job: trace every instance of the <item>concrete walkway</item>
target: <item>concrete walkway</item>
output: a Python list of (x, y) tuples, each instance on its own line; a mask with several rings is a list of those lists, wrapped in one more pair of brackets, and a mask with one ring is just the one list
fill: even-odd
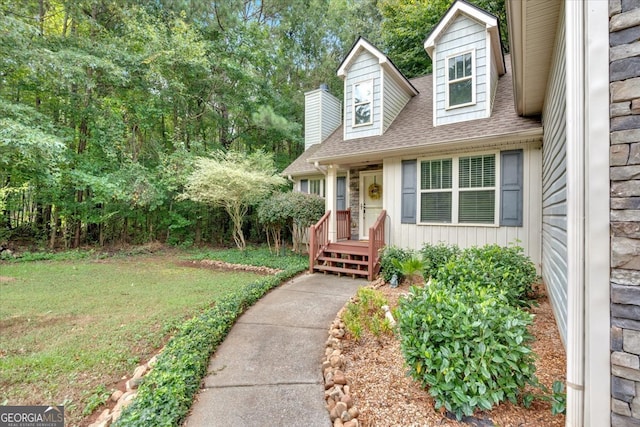
[(329, 327), (336, 314), (360, 286), (364, 286), (367, 282), (361, 279), (342, 278), (332, 275), (306, 274), (290, 281), (269, 293), (241, 316), (211, 359), (203, 389), (199, 392), (185, 424), (190, 427), (231, 426), (278, 426), (289, 425), (312, 426), (331, 426), (328, 413), (324, 406), (324, 389), (321, 368)]

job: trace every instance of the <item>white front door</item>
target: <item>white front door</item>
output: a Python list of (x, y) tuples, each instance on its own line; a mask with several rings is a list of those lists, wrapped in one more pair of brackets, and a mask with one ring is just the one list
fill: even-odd
[(369, 171), (360, 173), (359, 222), (359, 235), (362, 240), (369, 240), (369, 229), (375, 222), (383, 208), (383, 199), (382, 194), (383, 192), (382, 171)]

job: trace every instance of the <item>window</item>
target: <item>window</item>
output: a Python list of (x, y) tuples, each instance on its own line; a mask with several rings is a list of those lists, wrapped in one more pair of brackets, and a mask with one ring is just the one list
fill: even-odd
[(470, 52), (447, 58), (448, 79), (447, 80), (447, 108), (464, 106), (475, 103), (475, 97), (473, 71), (473, 52)]
[(421, 222), (447, 223), (451, 223), (452, 219), (452, 159), (441, 159), (443, 160), (421, 161), (421, 181), (420, 185), (421, 193)]
[(370, 81), (353, 84), (353, 108), (354, 126), (370, 124), (372, 123), (373, 85), (372, 79)]
[(420, 223), (481, 224), (496, 224), (496, 154), (491, 154), (479, 155), (420, 161), (420, 175), (419, 179), (420, 197)]
[(467, 157), (461, 157), (459, 160), (459, 190), (458, 222), (463, 223), (486, 223), (493, 224), (495, 221), (495, 195), (496, 191), (495, 182), (495, 155), (483, 155), (485, 156)]
[(318, 179), (314, 179), (309, 181), (309, 193), (318, 195), (323, 196), (322, 181)]
[(304, 193), (320, 195), (320, 196), (324, 197), (324, 179), (302, 179), (300, 182), (300, 192)]

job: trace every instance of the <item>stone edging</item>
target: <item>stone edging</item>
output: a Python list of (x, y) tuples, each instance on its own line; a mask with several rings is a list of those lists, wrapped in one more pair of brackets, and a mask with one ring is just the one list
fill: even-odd
[(345, 334), (345, 325), (342, 321), (341, 318), (345, 308), (343, 307), (338, 313), (329, 330), (329, 337), (326, 343), (325, 360), (322, 364), (322, 369), (324, 381), (326, 407), (329, 412), (331, 421), (334, 427), (361, 427), (358, 420), (359, 412), (350, 393), (350, 387), (347, 383), (346, 377), (343, 371), (344, 365), (344, 357), (342, 354), (342, 339)]
[(109, 400), (116, 403), (113, 409), (107, 409), (103, 410), (96, 420), (87, 427), (108, 427), (117, 421), (125, 407), (131, 404), (137, 395), (137, 388), (142, 382), (143, 376), (149, 373), (157, 363), (159, 353), (154, 356), (146, 363), (138, 366), (129, 380), (126, 381), (126, 391), (116, 390), (111, 395)]

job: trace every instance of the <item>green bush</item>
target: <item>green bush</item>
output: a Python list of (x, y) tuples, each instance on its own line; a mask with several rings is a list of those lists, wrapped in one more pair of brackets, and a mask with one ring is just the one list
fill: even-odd
[(401, 273), (401, 277), (410, 285), (414, 285), (424, 283), (424, 265), (423, 260), (413, 254), (411, 257), (406, 260), (402, 261), (395, 259), (392, 260), (394, 267), (398, 269)]
[(451, 245), (444, 243), (435, 244), (425, 243), (420, 251), (420, 255), (422, 256), (425, 280), (426, 279), (433, 277), (439, 268), (447, 263), (451, 259), (458, 255), (460, 251), (459, 247), (456, 245)]
[(459, 252), (457, 256), (451, 258), (435, 272), (433, 277), (443, 283), (447, 283), (453, 286), (469, 282), (476, 283), (485, 287), (504, 290), (510, 304), (518, 306), (530, 306), (533, 290), (533, 285), (537, 278), (535, 267), (531, 260), (525, 255), (522, 248), (517, 246), (502, 247), (497, 245), (488, 245), (481, 247), (474, 247), (465, 249)]
[(252, 283), (220, 301), (213, 307), (184, 323), (165, 347), (158, 359), (157, 365), (144, 379), (138, 390), (138, 394), (133, 403), (124, 409), (121, 416), (114, 425), (131, 427), (162, 426), (174, 426), (181, 425), (192, 403), (194, 397), (206, 372), (210, 356), (225, 337), (236, 319), (248, 308), (274, 287), (304, 270), (306, 266), (297, 264), (295, 266), (282, 273)]
[(412, 288), (409, 296), (401, 300), (397, 311), (402, 350), (411, 376), (424, 386), (428, 386), (437, 408), (444, 407), (460, 419), (464, 415), (472, 415), (475, 409), (489, 410), (496, 404), (507, 399), (515, 403), (526, 384), (535, 382), (535, 372), (534, 357), (528, 345), (532, 338), (526, 328), (532, 323), (532, 315), (516, 307), (510, 305), (504, 292), (477, 283), (467, 282), (460, 286), (454, 286), (437, 280), (425, 288)]
[(396, 275), (399, 283), (403, 278), (402, 270), (398, 264), (408, 260), (415, 256), (415, 254), (413, 250), (399, 248), (395, 246), (386, 246), (381, 250), (380, 267), (380, 274), (385, 282), (389, 282), (394, 274)]
[(370, 288), (360, 287), (357, 292), (356, 298), (348, 304), (342, 319), (345, 324), (346, 330), (353, 336), (355, 340), (359, 340), (365, 330), (370, 332), (377, 337), (382, 333), (391, 332), (392, 328), (389, 322), (386, 318), (382, 306), (389, 305), (388, 301), (381, 292)]

